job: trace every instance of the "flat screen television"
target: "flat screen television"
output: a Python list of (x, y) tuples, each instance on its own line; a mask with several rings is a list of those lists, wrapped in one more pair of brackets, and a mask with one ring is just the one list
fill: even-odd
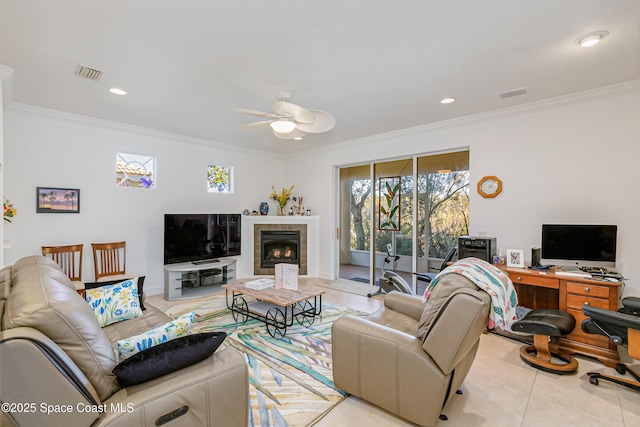
[(583, 268), (587, 267), (602, 268), (614, 267), (616, 261), (617, 225), (575, 225), (553, 224), (542, 224), (541, 264), (561, 265), (576, 268)]
[(164, 221), (164, 265), (184, 262), (203, 261), (209, 260), (213, 262), (220, 257), (240, 255), (241, 251), (241, 214), (204, 214), (190, 213), (188, 214), (165, 214)]

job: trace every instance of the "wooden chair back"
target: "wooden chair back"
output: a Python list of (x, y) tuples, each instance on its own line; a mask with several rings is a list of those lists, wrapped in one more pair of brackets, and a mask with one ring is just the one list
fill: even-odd
[(83, 248), (83, 244), (76, 244), (78, 245), (54, 246), (42, 246), (42, 255), (50, 258), (59, 265), (65, 274), (73, 281), (82, 281)]
[(97, 281), (102, 277), (120, 275), (126, 274), (126, 241), (120, 241), (122, 242), (102, 243), (91, 243), (93, 253), (95, 280)]

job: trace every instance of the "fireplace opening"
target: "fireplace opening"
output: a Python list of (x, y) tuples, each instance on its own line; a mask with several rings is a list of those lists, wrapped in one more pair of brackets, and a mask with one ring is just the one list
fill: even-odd
[(300, 231), (261, 231), (261, 268), (272, 268), (279, 263), (287, 263), (300, 265)]

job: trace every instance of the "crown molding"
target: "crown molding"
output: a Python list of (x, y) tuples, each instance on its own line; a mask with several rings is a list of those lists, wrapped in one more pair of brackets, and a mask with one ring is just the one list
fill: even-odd
[(227, 143), (200, 138), (148, 128), (117, 122), (71, 113), (25, 104), (17, 103), (13, 103), (8, 106), (8, 110), (41, 116), (41, 117), (57, 119), (92, 126), (127, 132), (164, 139), (170, 141), (204, 146), (210, 148), (216, 148), (246, 154), (266, 156), (273, 158), (283, 158), (282, 154), (264, 150), (241, 147)]
[[(228, 143), (199, 138), (148, 128), (116, 122), (24, 104), (16, 103), (10, 103), (6, 108), (32, 114), (106, 128), (118, 130), (185, 143), (194, 144), (223, 149), (244, 154), (263, 155), (272, 158), (281, 158), (294, 159), (316, 153), (324, 153), (346, 148), (362, 146), (360, 145), (387, 141), (391, 138), (404, 138), (433, 131), (458, 127), (486, 121), (525, 114), (546, 109), (635, 93), (640, 91), (640, 80), (633, 80), (617, 84), (549, 99), (541, 100), (490, 111), (441, 121), (409, 128), (374, 135), (301, 150), (283, 154), (265, 150), (241, 147)], [(13, 69), (0, 64), (0, 78), (3, 78), (3, 94), (6, 81), (11, 84), (13, 76)], [(8, 93), (10, 98), (11, 91), (9, 87)], [(6, 98), (3, 104), (8, 104)]]
[(305, 157), (310, 154), (328, 152), (344, 148), (357, 147), (361, 145), (387, 141), (393, 139), (403, 138), (438, 130), (454, 128), (491, 120), (531, 113), (537, 111), (595, 100), (627, 95), (640, 92), (640, 80), (633, 80), (617, 84), (547, 99), (460, 117), (404, 129), (374, 135), (342, 142), (338, 142), (320, 147), (314, 147), (293, 153), (287, 154), (287, 158)]
[(13, 82), (14, 70), (7, 66), (0, 64), (0, 72), (1, 88), (2, 92), (1, 95), (2, 103), (2, 107), (5, 108), (12, 102), (13, 94)]
[(14, 69), (11, 68), (2, 64), (0, 64), (0, 79), (3, 80), (8, 77), (12, 75), (14, 73)]

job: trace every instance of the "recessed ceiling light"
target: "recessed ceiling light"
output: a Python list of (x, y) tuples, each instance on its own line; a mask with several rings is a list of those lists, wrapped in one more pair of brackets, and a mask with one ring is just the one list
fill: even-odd
[(576, 40), (576, 43), (582, 47), (589, 47), (593, 46), (598, 43), (609, 34), (605, 31), (600, 31), (598, 32), (594, 32), (583, 36)]
[(110, 88), (109, 90), (112, 94), (121, 95), (125, 95), (128, 93), (122, 89), (114, 87), (115, 88)]
[(441, 100), (440, 99), (440, 103), (445, 104), (447, 104), (452, 103), (456, 101), (456, 99), (452, 97), (448, 97)]
[(292, 139), (297, 140), (298, 140), (298, 141), (303, 139), (303, 138), (299, 136)]

